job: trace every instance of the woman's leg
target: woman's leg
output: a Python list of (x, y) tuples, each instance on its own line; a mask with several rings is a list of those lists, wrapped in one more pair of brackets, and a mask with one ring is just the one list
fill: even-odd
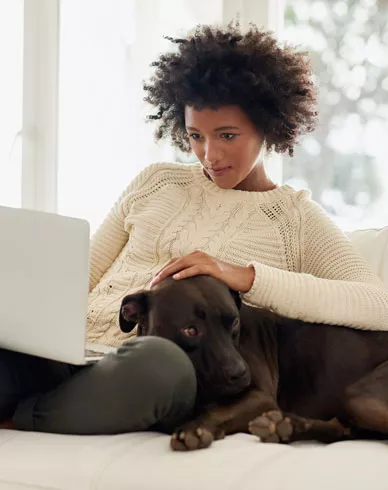
[(18, 404), (13, 420), (16, 429), (69, 434), (111, 434), (144, 430), (153, 428), (167, 432), (171, 432), (190, 416), (196, 396), (196, 378), (194, 368), (188, 356), (173, 342), (159, 337), (140, 337), (122, 345), (116, 354), (109, 354), (100, 362), (83, 368), (56, 388), (46, 393), (31, 397)]
[(81, 368), (76, 366), (46, 359), (8, 350), (4, 349), (0, 349), (0, 423), (12, 417), (19, 402), (33, 395), (51, 390), (70, 377)]

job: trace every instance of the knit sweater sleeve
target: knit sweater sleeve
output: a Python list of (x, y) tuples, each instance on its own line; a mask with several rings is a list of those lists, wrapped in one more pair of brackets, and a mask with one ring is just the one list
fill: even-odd
[(152, 164), (141, 171), (122, 193), (108, 214), (91, 239), (89, 258), (89, 292), (93, 290), (104, 274), (111, 266), (127, 242), (129, 237), (129, 231), (125, 229), (124, 223), (125, 217), (128, 213), (128, 209), (132, 197), (136, 196), (143, 189), (150, 178), (162, 164)]
[(388, 330), (388, 293), (382, 282), (371, 270), (367, 263), (346, 236), (333, 222), (319, 205), (310, 200), (308, 192), (301, 192), (298, 199), (301, 222), (300, 234), (301, 272), (286, 271), (267, 266), (258, 262), (251, 262), (255, 269), (255, 280), (250, 290), (242, 298), (253, 305), (271, 309), (284, 316), (311, 322), (333, 324), (368, 330)]

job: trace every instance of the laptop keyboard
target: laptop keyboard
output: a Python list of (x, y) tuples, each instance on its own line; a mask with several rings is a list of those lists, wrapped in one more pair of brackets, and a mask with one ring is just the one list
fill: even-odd
[(98, 351), (90, 349), (86, 349), (85, 352), (85, 357), (101, 357), (105, 355), (105, 353)]

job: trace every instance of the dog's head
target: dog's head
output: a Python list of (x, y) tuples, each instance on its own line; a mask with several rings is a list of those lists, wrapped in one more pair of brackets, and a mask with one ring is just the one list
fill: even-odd
[(247, 365), (238, 350), (240, 331), (240, 320), (239, 311), (241, 304), (240, 296), (228, 288), (224, 283), (209, 276), (198, 276), (178, 281), (168, 278), (158, 284), (151, 291), (143, 291), (126, 296), (122, 302), (120, 310), (120, 326), (123, 332), (130, 332), (137, 325), (137, 336), (153, 335), (167, 338), (182, 348), (189, 355), (197, 374), (199, 399), (206, 401), (218, 400), (241, 393), (250, 383), (250, 373)]

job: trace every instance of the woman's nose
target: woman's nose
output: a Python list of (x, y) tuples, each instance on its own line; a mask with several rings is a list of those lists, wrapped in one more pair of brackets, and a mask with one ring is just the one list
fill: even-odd
[(221, 160), (222, 156), (222, 152), (220, 150), (216, 145), (212, 144), (208, 144), (205, 148), (205, 158), (210, 165), (212, 165), (218, 161)]

